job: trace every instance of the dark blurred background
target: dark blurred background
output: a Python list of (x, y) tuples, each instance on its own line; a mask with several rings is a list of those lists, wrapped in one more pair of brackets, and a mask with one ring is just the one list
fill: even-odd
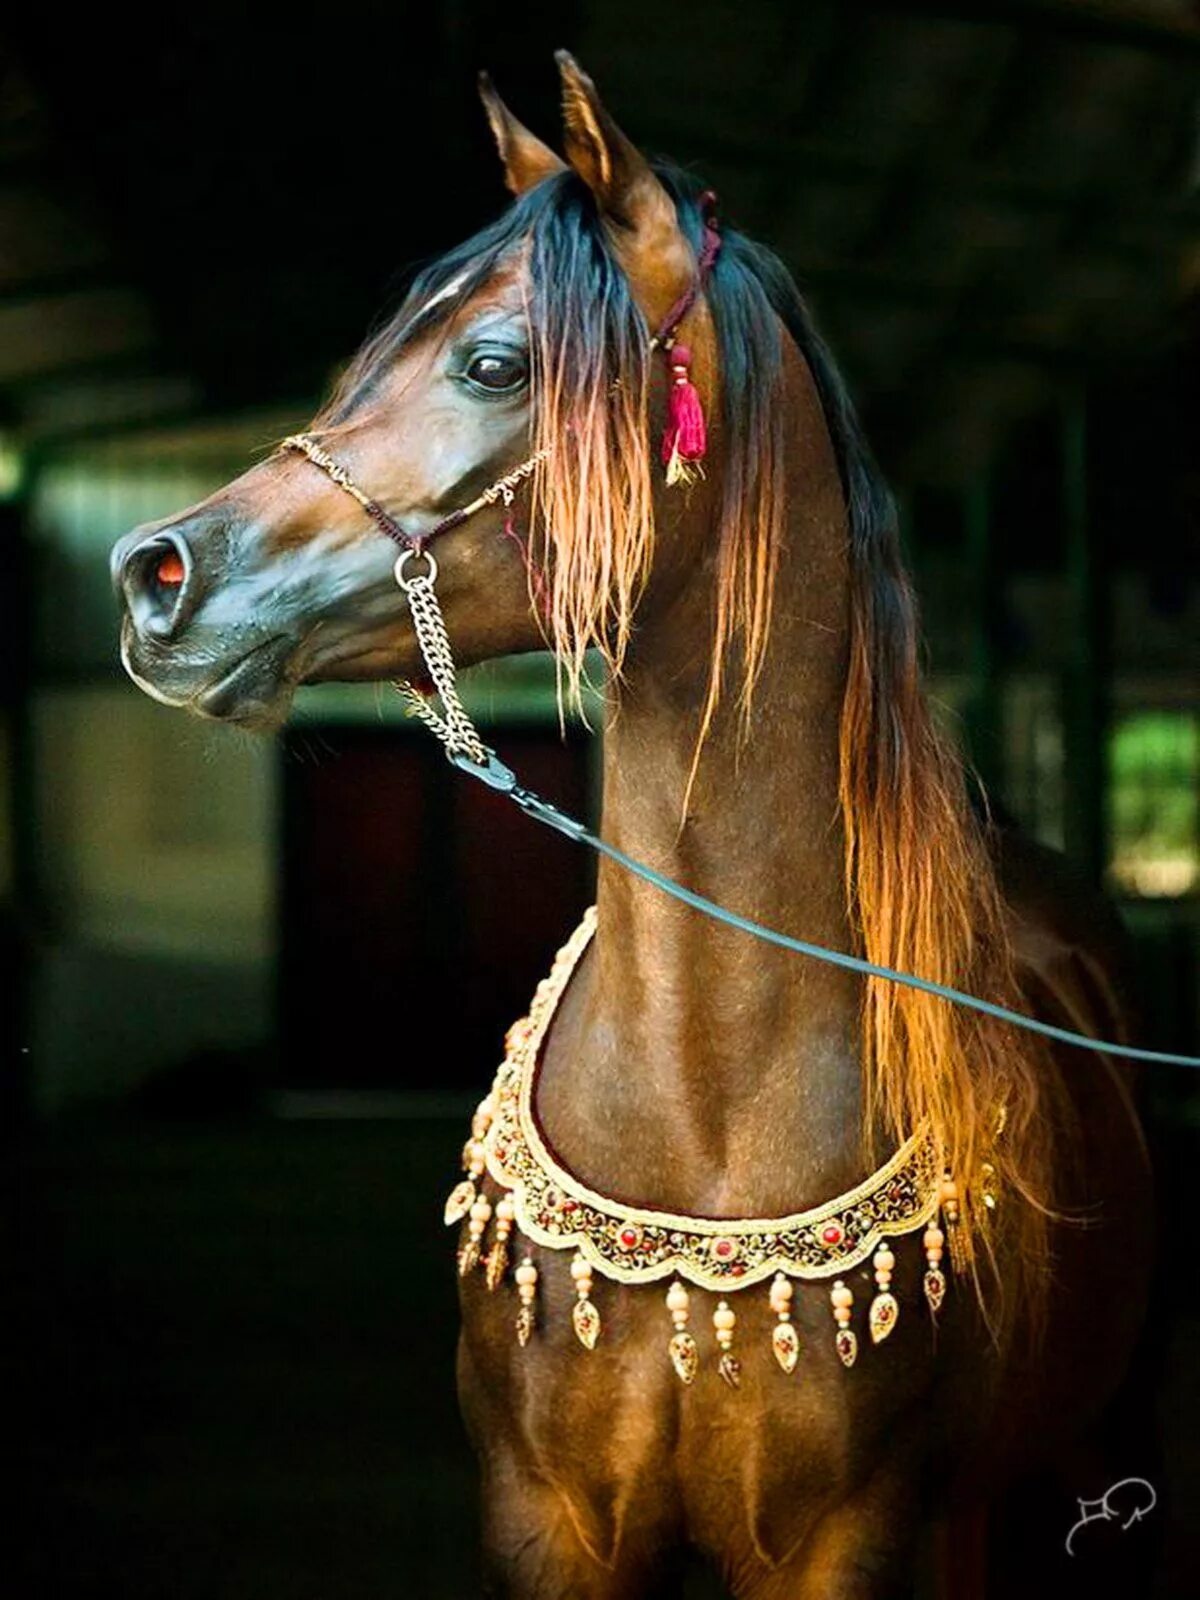
[[(486, 65), (517, 112), (547, 138), (558, 132), (553, 47), (574, 48), (633, 138), (710, 178), (728, 217), (784, 254), (842, 363), (899, 500), (924, 603), (934, 694), (1003, 808), (1117, 897), (1134, 940), (1151, 1044), (1195, 1050), (1200, 912), (1200, 687), (1196, 674), (1200, 254), (1199, 19), (1188, 3), (857, 4), (786, 0), (368, 5), (279, 12), (214, 3), (143, 18), (24, 5), (0, 24), (0, 515), (3, 543), (0, 805), (6, 1143), (16, 1219), (11, 1272), (17, 1467), (28, 1505), (18, 1525), (15, 1597), (461, 1596), (476, 1593), (474, 1474), (453, 1406), (453, 1263), (438, 1217), (471, 1106), (490, 1080), (502, 1036), (589, 894), (589, 862), (453, 775), (381, 691), (305, 690), (284, 734), (256, 741), (191, 723), (138, 693), (120, 672), (105, 556), (118, 533), (202, 496), (311, 414), (329, 379), (400, 290), (402, 269), (471, 233), (505, 202), (473, 78)], [(1158, 1293), (1134, 1407), (1142, 1430), (1127, 1471), (1150, 1462), (1163, 1507), (1104, 1556), (1135, 1559), (1122, 1594), (1193, 1594), (1200, 1551), (1187, 1519), (1200, 1497), (1200, 1317), (1191, 1222), (1200, 1097), (1185, 1071), (1146, 1072), (1143, 1092), (1164, 1206)], [(594, 744), (581, 726), (560, 739), (546, 661), (532, 658), (482, 673), (473, 700), (523, 777), (574, 811), (593, 802)], [(1023, 1593), (1107, 1592), (1095, 1560), (1027, 1577)], [(1074, 1521), (1068, 1485), (1046, 1515)]]

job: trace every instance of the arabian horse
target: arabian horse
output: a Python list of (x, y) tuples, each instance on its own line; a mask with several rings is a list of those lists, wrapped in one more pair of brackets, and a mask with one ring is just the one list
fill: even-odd
[[(1101, 900), (1067, 881), (1056, 857), (992, 822), (930, 712), (920, 680), (916, 616), (893, 513), (846, 392), (790, 277), (772, 253), (725, 225), (692, 177), (637, 152), (571, 56), (561, 51), (565, 160), (524, 127), (480, 80), (513, 202), (500, 220), (419, 273), (399, 311), (356, 356), (311, 429), (196, 506), (125, 536), (113, 553), (126, 670), (155, 699), (225, 723), (272, 729), (305, 682), (422, 678), (422, 638), (393, 571), (396, 530), (434, 558), (446, 647), (457, 664), (551, 648), (564, 704), (577, 695), (599, 653), (605, 665), (602, 837), (671, 878), (759, 922), (1110, 1039), (1128, 1032), (1117, 925)], [(1057, 1046), (929, 994), (804, 959), (711, 921), (602, 859), (594, 915), (509, 1041), (509, 1076), (479, 1111), (452, 1220), (462, 1219), (459, 1397), (480, 1465), (488, 1593), (614, 1600), (674, 1592), (685, 1561), (702, 1561), (736, 1597), (862, 1600), (905, 1592), (920, 1549), (933, 1549), (944, 1594), (981, 1594), (986, 1505), (1031, 1456), (1084, 1436), (1127, 1365), (1147, 1299), (1150, 1171), (1128, 1084), (1110, 1057)]]

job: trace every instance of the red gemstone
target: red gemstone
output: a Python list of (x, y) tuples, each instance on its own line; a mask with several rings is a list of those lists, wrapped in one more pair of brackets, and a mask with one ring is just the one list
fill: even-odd
[(636, 1247), (641, 1237), (640, 1230), (632, 1226), (627, 1226), (619, 1232), (618, 1239), (622, 1247), (628, 1250)]
[(823, 1229), (822, 1238), (825, 1243), (831, 1245), (837, 1244), (842, 1239), (842, 1229), (836, 1224), (830, 1224)]
[(727, 1259), (732, 1256), (734, 1248), (732, 1241), (723, 1238), (717, 1240), (714, 1245), (714, 1253), (719, 1257), (723, 1259)]
[(745, 1271), (745, 1266), (741, 1263), (735, 1263), (730, 1268), (730, 1276), (739, 1277), (743, 1275)]
[(565, 1212), (572, 1212), (578, 1209), (578, 1202), (572, 1199), (568, 1199), (563, 1201), (561, 1209)]

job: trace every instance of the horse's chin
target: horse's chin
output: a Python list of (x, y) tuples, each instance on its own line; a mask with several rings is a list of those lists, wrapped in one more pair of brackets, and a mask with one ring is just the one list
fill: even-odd
[(274, 732), (287, 720), (298, 679), (294, 669), (295, 641), (283, 635), (263, 640), (232, 661), (215, 668), (207, 667), (203, 674), (167, 653), (157, 659), (139, 652), (127, 629), (122, 636), (121, 660), (129, 676), (142, 691), (162, 705), (187, 712), (202, 719), (257, 732)]

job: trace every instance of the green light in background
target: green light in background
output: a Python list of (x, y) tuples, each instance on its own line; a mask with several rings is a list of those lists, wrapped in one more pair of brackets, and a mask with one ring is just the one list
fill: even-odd
[(20, 492), (24, 478), (24, 458), (14, 439), (10, 435), (0, 432), (0, 501), (9, 501), (15, 499)]
[(1183, 896), (1200, 889), (1200, 718), (1188, 707), (1139, 711), (1119, 718), (1112, 733), (1109, 751), (1113, 840), (1112, 875), (1120, 888), (1135, 895), (1158, 898)]

